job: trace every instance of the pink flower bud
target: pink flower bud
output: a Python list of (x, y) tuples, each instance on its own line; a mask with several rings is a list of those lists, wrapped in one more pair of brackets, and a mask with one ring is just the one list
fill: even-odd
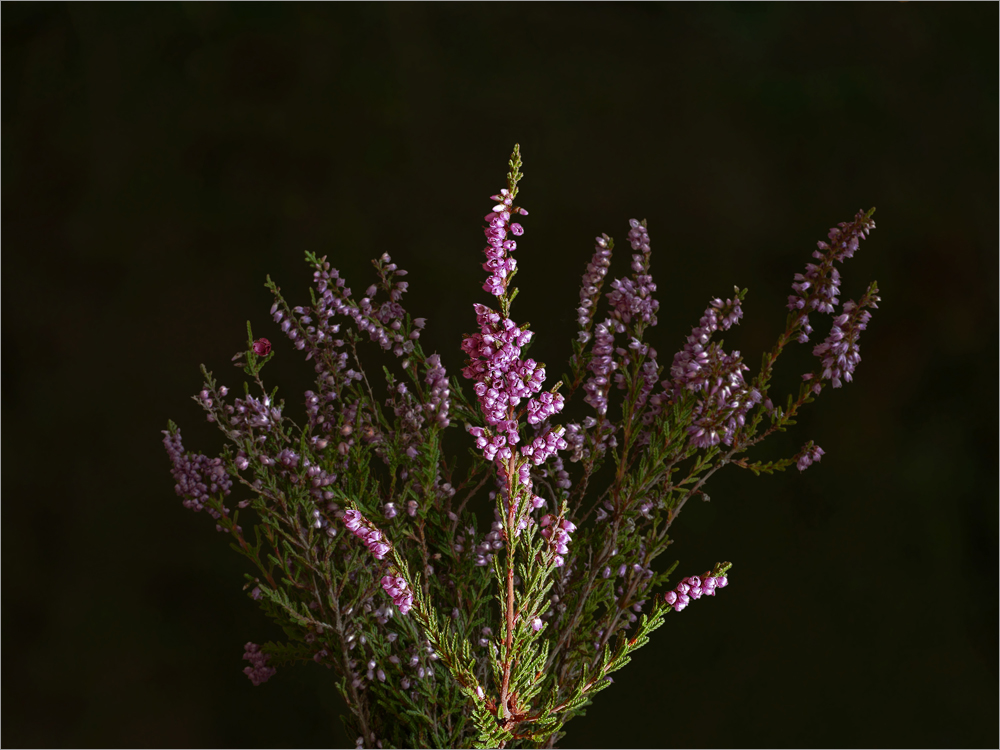
[(265, 356), (271, 352), (271, 344), (267, 338), (260, 338), (253, 343), (253, 352), (259, 356)]
[(362, 520), (362, 516), (360, 512), (356, 510), (349, 510), (344, 513), (343, 519), (345, 524), (350, 531), (355, 532), (361, 526)]

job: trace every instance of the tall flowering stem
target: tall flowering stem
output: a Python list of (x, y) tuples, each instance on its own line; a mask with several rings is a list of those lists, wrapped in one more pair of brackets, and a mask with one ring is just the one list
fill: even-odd
[[(467, 427), (487, 461), (493, 462), (502, 483), (497, 512), (503, 521), (502, 535), (506, 546), (506, 571), (496, 570), (500, 584), (507, 592), (501, 597), (505, 615), (503, 626), (503, 645), (500, 661), (501, 684), (497, 715), (504, 729), (510, 729), (519, 711), (510, 680), (519, 660), (514, 645), (518, 608), (515, 593), (515, 557), (521, 532), (528, 524), (527, 512), (534, 504), (530, 466), (543, 464), (559, 450), (567, 447), (563, 428), (551, 428), (519, 447), (522, 416), (531, 425), (540, 425), (563, 408), (563, 397), (555, 390), (542, 392), (545, 376), (545, 366), (530, 359), (520, 359), (521, 350), (533, 336), (526, 326), (519, 326), (509, 317), (511, 304), (518, 291), (509, 286), (516, 269), (516, 262), (511, 255), (518, 245), (510, 236), (521, 236), (524, 231), (520, 224), (510, 221), (513, 215), (528, 215), (526, 210), (513, 204), (521, 177), (519, 149), (516, 145), (510, 161), (507, 186), (491, 199), (497, 202), (486, 218), (484, 232), (487, 240), (485, 270), (490, 274), (483, 288), (498, 299), (499, 312), (480, 304), (474, 305), (479, 331), (465, 338), (462, 347), (470, 359), (462, 375), (472, 380), (485, 425)], [(555, 554), (553, 564), (561, 565), (564, 558)]]

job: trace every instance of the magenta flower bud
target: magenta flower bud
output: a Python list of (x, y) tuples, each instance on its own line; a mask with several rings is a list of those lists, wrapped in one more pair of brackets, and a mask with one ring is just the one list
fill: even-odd
[(676, 603), (677, 599), (677, 593), (674, 591), (668, 591), (664, 596), (665, 603), (672, 606)]
[(271, 350), (271, 344), (267, 338), (260, 338), (253, 343), (253, 352), (259, 356), (266, 356)]
[(523, 228), (520, 224), (516, 223), (511, 223), (510, 228), (511, 232), (516, 236), (522, 236), (524, 231)]

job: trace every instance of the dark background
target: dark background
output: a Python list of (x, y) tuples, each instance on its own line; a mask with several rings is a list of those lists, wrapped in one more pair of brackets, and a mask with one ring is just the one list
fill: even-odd
[[(274, 628), (241, 591), (243, 566), (205, 516), (185, 511), (174, 494), (160, 433), (169, 417), (181, 423), (187, 447), (214, 455), (223, 443), (188, 396), (200, 389), (199, 362), (236, 388), (244, 379), (228, 361), (245, 344), (245, 320), (275, 342), (278, 357), (265, 373), (299, 415), (312, 371), (269, 321), (268, 272), (293, 303), (307, 301), (306, 249), (329, 255), (357, 290), (371, 282), (369, 259), (387, 251), (411, 274), (407, 309), (430, 320), (424, 346), (441, 351), (451, 373), (461, 365), (460, 334), (475, 326), (471, 304), (482, 300), (481, 225), (516, 141), (525, 155), (522, 202), (531, 212), (519, 250), (517, 321), (530, 321), (539, 338), (532, 353), (557, 374), (568, 356), (580, 277), (599, 231), (624, 241), (629, 217), (649, 219), (661, 320), (652, 338), (666, 364), (711, 297), (749, 286), (743, 325), (726, 338), (754, 368), (783, 325), (789, 285), (829, 226), (875, 204), (878, 227), (844, 269), (846, 300), (877, 278), (884, 299), (861, 343), (864, 360), (852, 385), (825, 393), (791, 433), (763, 446), (758, 457), (790, 455), (811, 438), (828, 452), (809, 472), (758, 478), (731, 466), (708, 485), (713, 502), (687, 506), (670, 552), (687, 575), (724, 559), (736, 563), (725, 594), (673, 616), (562, 742), (571, 746), (996, 747), (998, 719), (997, 248), (997, 4), (431, 5), (4, 4), (2, 29), (3, 745), (8, 746), (348, 746), (330, 673), (309, 664), (255, 689), (241, 672), (243, 643), (274, 638)], [(776, 391), (791, 389), (813, 358), (800, 346), (785, 359)], [(614, 273), (627, 274), (627, 253), (620, 252)]]

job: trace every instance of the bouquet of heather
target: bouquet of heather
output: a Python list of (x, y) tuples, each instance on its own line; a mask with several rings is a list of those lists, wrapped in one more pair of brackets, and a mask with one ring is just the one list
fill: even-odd
[[(439, 354), (426, 354), (419, 343), (425, 320), (411, 318), (401, 305), (407, 275), (386, 254), (374, 262), (378, 280), (358, 299), (326, 260), (307, 253), (314, 281), (310, 305), (290, 308), (271, 279), (266, 283), (276, 298), (271, 314), (293, 345), (315, 364), (316, 388), (305, 393), (306, 423), (297, 426), (261, 380), (261, 369), (275, 354), (266, 338), (255, 340), (248, 324), (247, 350), (233, 358), (252, 381), (236, 399), (203, 368), (204, 387), (195, 398), (232, 443), (216, 458), (184, 451), (176, 424), (163, 431), (178, 494), (189, 509), (206, 511), (254, 567), (244, 588), (285, 631), (288, 641), (246, 645), (247, 675), (256, 686), (287, 664), (311, 660), (332, 669), (350, 714), (342, 719), (361, 747), (548, 747), (663, 623), (667, 613), (680, 611), (727, 586), (729, 562), (684, 578), (665, 591), (676, 565), (656, 573), (654, 562), (668, 547), (670, 527), (686, 503), (726, 463), (766, 474), (795, 465), (802, 471), (824, 454), (812, 441), (786, 460), (750, 463), (743, 453), (787, 425), (826, 387), (850, 381), (860, 359), (858, 339), (879, 299), (874, 282), (858, 301), (839, 302), (839, 264), (853, 255), (874, 224), (870, 210), (832, 228), (792, 287), (785, 328), (751, 380), (739, 351), (726, 351), (717, 335), (740, 321), (745, 290), (711, 302), (667, 368), (643, 337), (658, 320), (647, 222), (630, 221), (631, 274), (604, 287), (615, 243), (601, 234), (583, 275), (578, 312), (579, 331), (566, 374), (552, 386), (545, 366), (525, 355), (534, 332), (512, 319), (517, 244), (526, 210), (516, 205), (522, 162), (515, 146), (506, 183), (485, 218), (487, 304), (475, 304), (476, 332), (464, 338), (465, 368), (450, 380)], [(786, 345), (808, 342), (818, 315), (833, 316), (829, 335), (812, 350), (820, 363), (782, 407), (769, 394), (773, 368)], [(388, 398), (377, 398), (357, 350), (370, 340), (396, 357), (396, 372), (383, 368)], [(455, 426), (468, 433), (471, 459), (463, 471), (443, 454), (442, 435)], [(592, 413), (580, 422), (559, 424), (559, 413), (577, 395)], [(471, 506), (488, 496), (496, 518), (489, 529), (481, 528)], [(250, 535), (240, 525), (240, 510), (250, 506), (259, 520)], [(249, 499), (226, 505), (234, 481), (249, 489)]]

